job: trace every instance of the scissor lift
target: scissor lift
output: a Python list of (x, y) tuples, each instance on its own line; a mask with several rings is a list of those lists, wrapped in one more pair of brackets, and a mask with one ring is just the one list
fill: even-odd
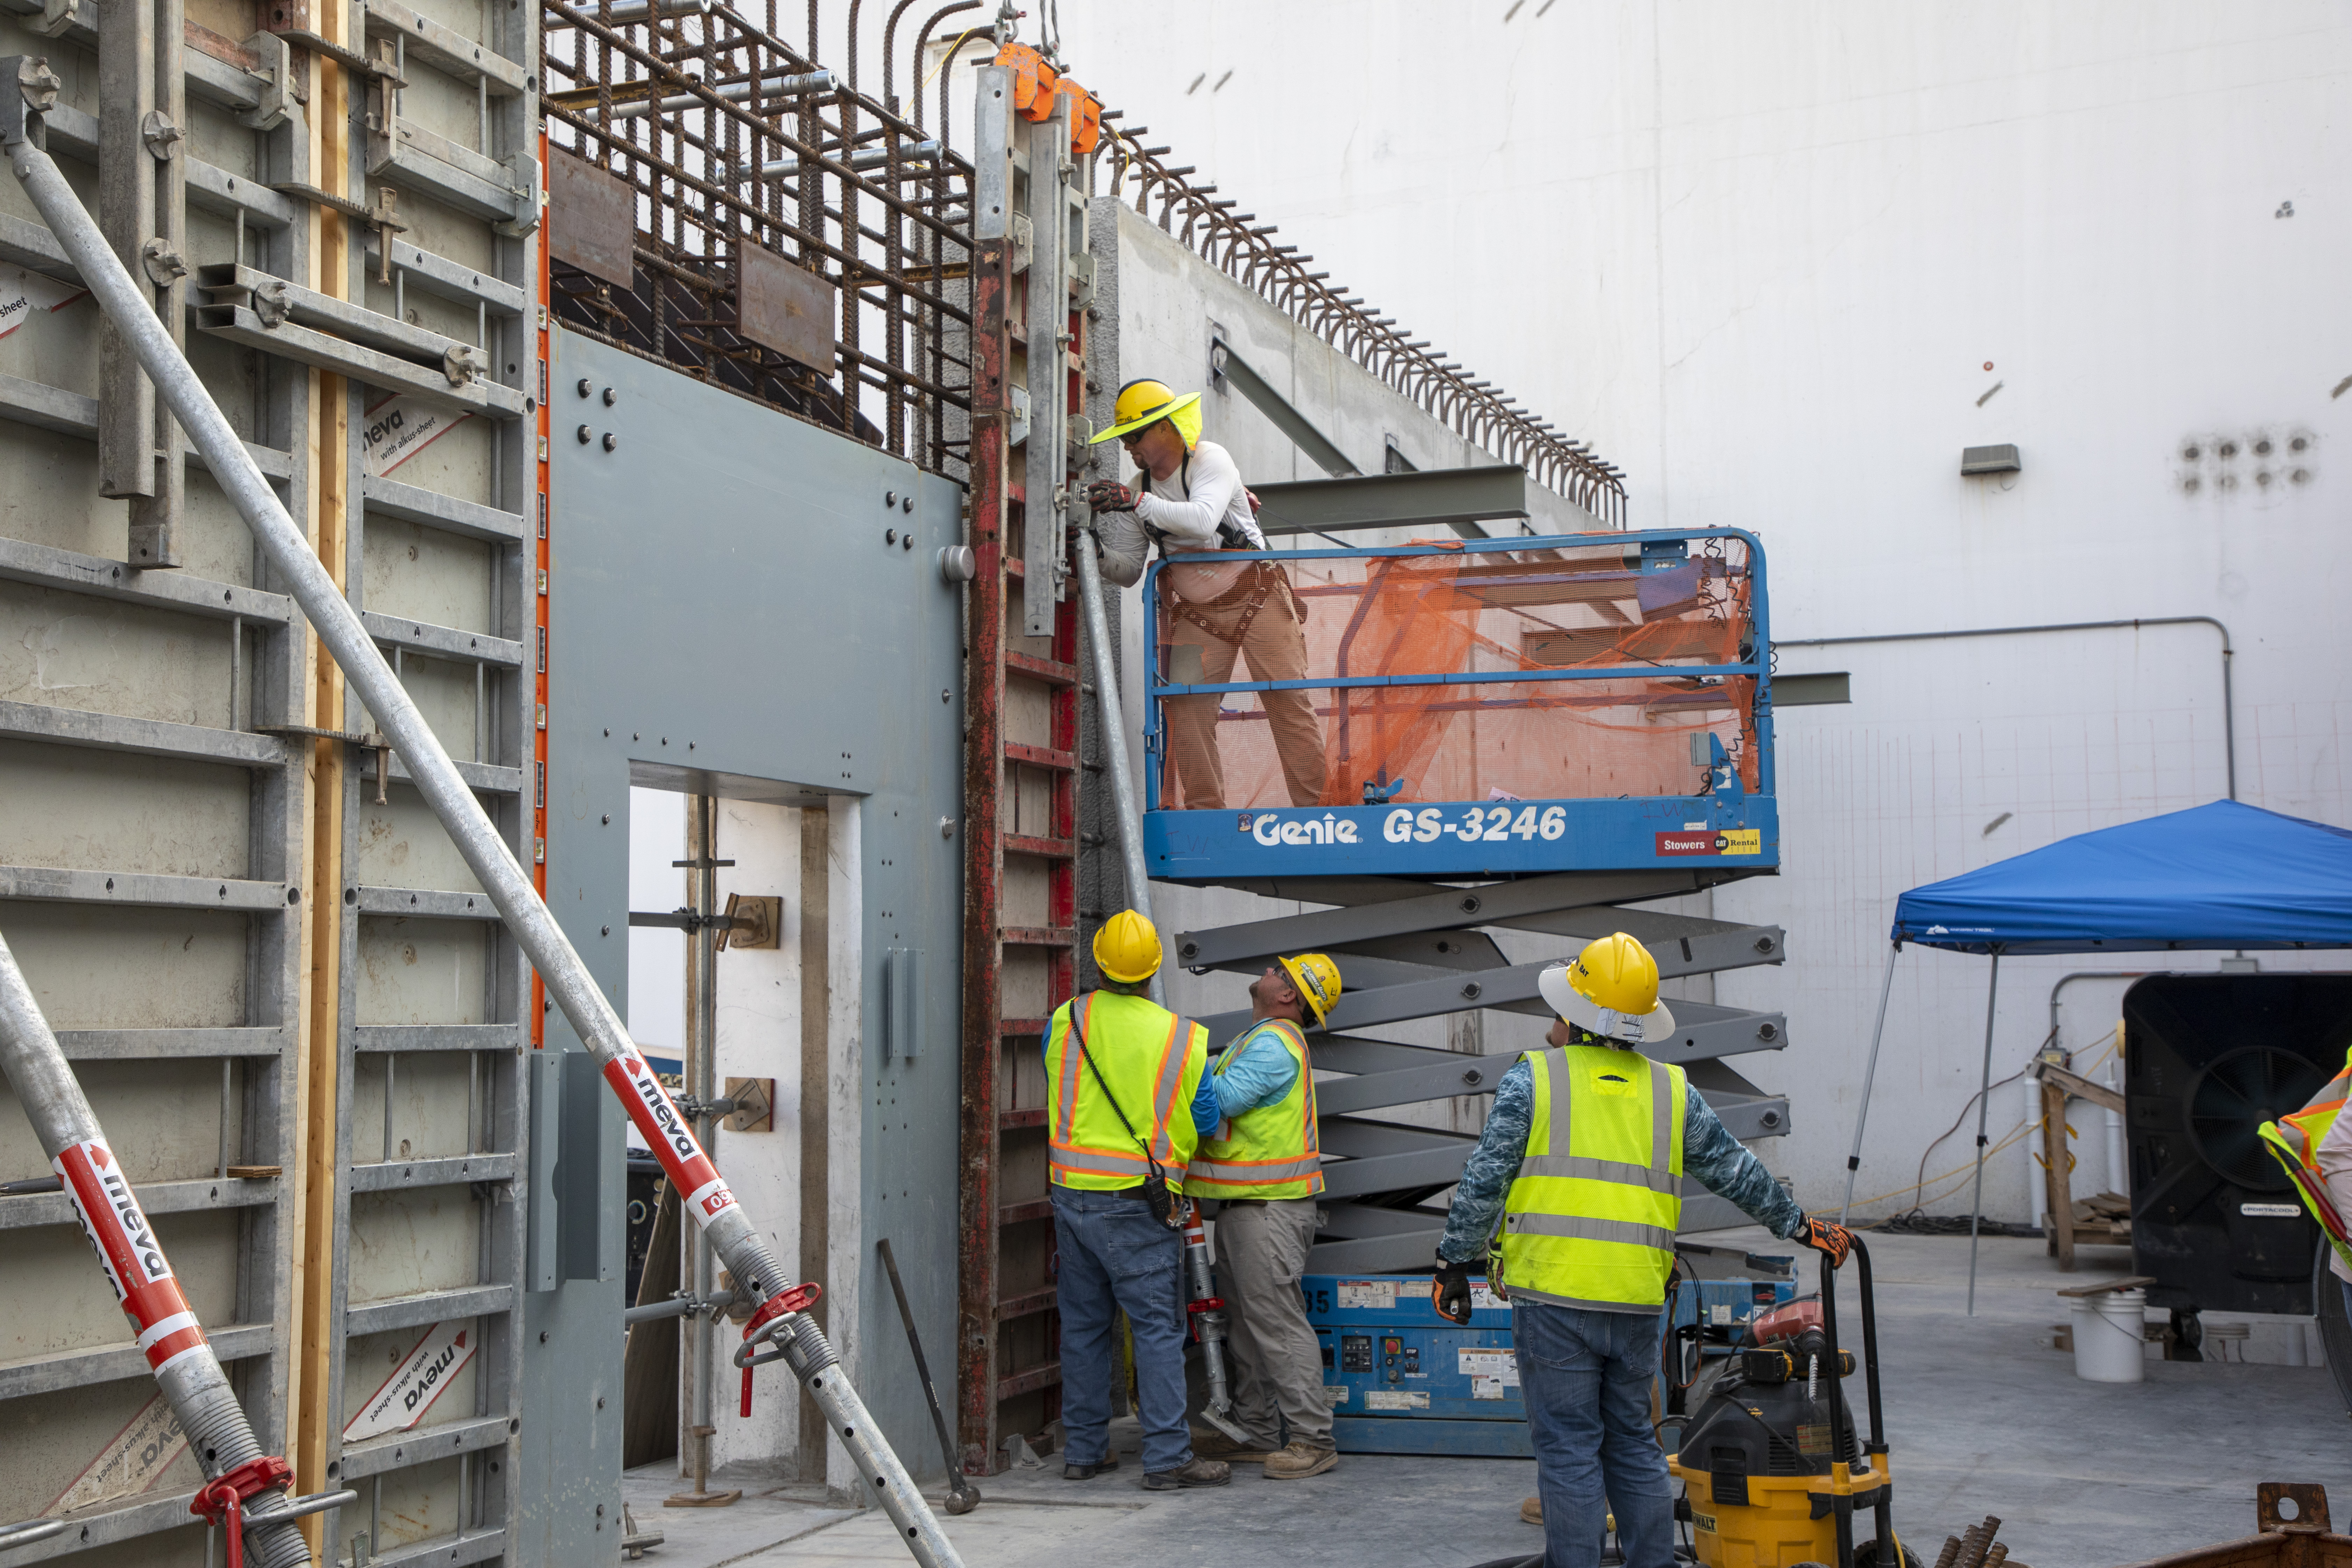
[[(1339, 958), (1348, 989), (1312, 1047), (1318, 1089), (1327, 1221), (1307, 1267), (1311, 1274), (1372, 1274), (1429, 1268), (1444, 1215), (1429, 1201), (1457, 1181), (1473, 1137), (1377, 1114), (1451, 1097), (1490, 1094), (1517, 1051), (1475, 1054), (1375, 1038), (1381, 1027), (1476, 1009), (1546, 1016), (1536, 977), (1591, 938), (1622, 929), (1645, 942), (1669, 981), (1783, 960), (1783, 931), (1643, 907), (1779, 869), (1764, 554), (1755, 537), (1732, 529), (1486, 539), (1255, 555), (1286, 566), (1307, 614), (1308, 675), (1298, 681), (1232, 681), (1177, 680), (1165, 629), (1147, 679), (1144, 852), (1154, 881), (1231, 887), (1332, 908), (1176, 936), (1171, 952), (1185, 968), (1256, 973), (1276, 953), (1323, 950)], [(1677, 1034), (1650, 1054), (1681, 1066), (1738, 1138), (1785, 1134), (1789, 1105), (1743, 1079), (1725, 1058), (1786, 1044), (1782, 1016), (1674, 999)], [(1327, 784), (1315, 803), (1288, 800), (1261, 700), (1282, 689), (1311, 692), (1325, 745)], [(1194, 805), (1170, 758), (1169, 703), (1214, 699), (1227, 798)], [(1685, 1198), (1685, 1231), (1741, 1223), (1735, 1210), (1695, 1185)], [(1493, 931), (1541, 933), (1534, 961), (1512, 963)], [(1164, 626), (1158, 566), (1145, 583), (1147, 625)], [(1240, 1031), (1246, 1013), (1202, 1018), (1218, 1041)]]

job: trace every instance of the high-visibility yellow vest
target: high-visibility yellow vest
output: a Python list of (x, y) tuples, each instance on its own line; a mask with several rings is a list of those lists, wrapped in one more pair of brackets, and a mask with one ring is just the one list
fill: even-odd
[(1631, 1049), (1573, 1045), (1526, 1056), (1533, 1076), (1533, 1111), (1522, 1165), (1507, 1195), (1500, 1249), (1509, 1294), (1563, 1306), (1623, 1310), (1662, 1309), (1679, 1219), (1686, 1079), (1682, 1068), (1651, 1061)]
[[(1199, 1139), (1190, 1109), (1207, 1065), (1207, 1030), (1141, 997), (1096, 991), (1066, 1004), (1050, 1019), (1045, 1054), (1052, 1095), (1049, 1115), (1051, 1182), (1075, 1189), (1112, 1190), (1138, 1185), (1150, 1173), (1139, 1139), (1147, 1140), (1171, 1189), (1180, 1192)], [(1069, 1039), (1072, 1008), (1078, 1008), (1086, 1052)], [(1119, 1118), (1122, 1111), (1133, 1128), (1133, 1136)]]
[(1259, 1022), (1223, 1051), (1213, 1070), (1219, 1077), (1254, 1039), (1263, 1037), (1278, 1040), (1294, 1058), (1297, 1070), (1284, 1098), (1226, 1120), (1213, 1136), (1202, 1142), (1190, 1167), (1186, 1191), (1199, 1197), (1273, 1199), (1309, 1197), (1324, 1190), (1317, 1131), (1317, 1110), (1309, 1052), (1303, 1033), (1292, 1020), (1275, 1019)]
[(2299, 1111), (2260, 1126), (2259, 1134), (2283, 1166), (2347, 1269), (2352, 1268), (2352, 1229), (2347, 1229), (2347, 1216), (2336, 1206), (2316, 1162), (2316, 1154), (2352, 1090), (2352, 1053), (2347, 1053), (2347, 1066)]

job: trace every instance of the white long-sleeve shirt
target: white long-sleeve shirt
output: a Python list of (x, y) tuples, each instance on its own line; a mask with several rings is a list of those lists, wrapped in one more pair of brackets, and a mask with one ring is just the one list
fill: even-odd
[[(2338, 1213), (2352, 1217), (2352, 1114), (2339, 1113), (2313, 1156)], [(2330, 1270), (2339, 1279), (2352, 1279), (2352, 1269), (2347, 1269), (2342, 1257), (2330, 1248)]]
[[(1220, 523), (1255, 551), (1268, 547), (1253, 517), (1238, 467), (1225, 447), (1205, 440), (1195, 445), (1176, 474), (1162, 481), (1139, 475), (1143, 486), (1133, 512), (1102, 512), (1096, 522), (1103, 547), (1102, 575), (1121, 585), (1131, 585), (1142, 576), (1154, 539), (1170, 557), (1218, 552), (1224, 548)], [(1218, 597), (1233, 586), (1243, 569), (1239, 563), (1222, 565), (1186, 563), (1171, 565), (1165, 574), (1169, 589), (1179, 598), (1197, 604)]]

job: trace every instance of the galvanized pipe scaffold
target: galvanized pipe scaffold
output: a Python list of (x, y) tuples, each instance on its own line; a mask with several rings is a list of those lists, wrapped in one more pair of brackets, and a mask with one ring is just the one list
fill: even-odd
[[(412, 779), (657, 1157), (709, 1245), (723, 1258), (736, 1283), (759, 1302), (734, 1357), (748, 1387), (751, 1365), (782, 1358), (803, 1383), (917, 1561), (929, 1568), (961, 1568), (961, 1558), (846, 1378), (821, 1329), (803, 1310), (817, 1297), (814, 1286), (788, 1287), (781, 1267), (673, 1104), (593, 976), (364, 626), (44, 146), (43, 112), (54, 105), (60, 83), (41, 59), (0, 58), (0, 137), (15, 175), (208, 466), (339, 667), (408, 769)], [(9, 1078), (27, 1104), (55, 1105), (42, 1134), (56, 1159), (68, 1142), (94, 1142), (98, 1126), (20, 975), (7, 1028)], [(207, 1426), (183, 1415), (198, 1453), (234, 1468), (238, 1430), (253, 1461), (264, 1458), (210, 1352), (185, 1360), (194, 1379), (209, 1364), (218, 1395), (189, 1409), (202, 1418), (220, 1405), (236, 1414)], [(311, 1561), (299, 1533), (273, 1516), (287, 1506), (275, 1492), (260, 1493), (248, 1521), (265, 1568), (296, 1568)], [(181, 1305), (185, 1325), (142, 1321), (142, 1341), (155, 1333), (150, 1354), (197, 1326)]]

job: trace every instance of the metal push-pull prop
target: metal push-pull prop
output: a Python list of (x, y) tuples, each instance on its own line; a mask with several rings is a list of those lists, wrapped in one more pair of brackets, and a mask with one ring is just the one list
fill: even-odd
[[(206, 1479), (190, 1511), (215, 1524), (226, 1521), (229, 1568), (243, 1568), (248, 1543), (258, 1568), (309, 1568), (314, 1560), (293, 1521), (300, 1516), (283, 1494), (291, 1472), (284, 1459), (265, 1453), (196, 1317), (189, 1310), (171, 1266), (4, 937), (0, 937), (0, 1065), (67, 1193), (167, 1402), (186, 1435)], [(26, 1530), (15, 1542), (0, 1535), (0, 1548), (42, 1538)]]
[[(782, 1268), (656, 1078), (619, 1017), (363, 626), (45, 148), (41, 113), (54, 105), (60, 83), (43, 59), (0, 57), (0, 140), (16, 178), (146, 372), (366, 708), (407, 766), (412, 779), (659, 1160), (694, 1219), (741, 1289), (761, 1303), (736, 1358), (748, 1370), (759, 1343), (772, 1340), (823, 1412), (914, 1557), (928, 1568), (961, 1568), (961, 1558), (846, 1378), (820, 1327), (798, 1310)], [(272, 1505), (266, 1496), (245, 1516), (257, 1537)], [(264, 1568), (288, 1568), (310, 1559), (268, 1557)], [(53, 1043), (47, 1058), (71, 1083)]]
[[(1089, 527), (1074, 530), (1074, 553), (1105, 746), (1128, 907), (1149, 921), (1151, 909), (1136, 791), (1126, 747), (1118, 682), (1094, 533)], [(1151, 1000), (1165, 1005), (1164, 979), (1156, 970), (1149, 981)]]

